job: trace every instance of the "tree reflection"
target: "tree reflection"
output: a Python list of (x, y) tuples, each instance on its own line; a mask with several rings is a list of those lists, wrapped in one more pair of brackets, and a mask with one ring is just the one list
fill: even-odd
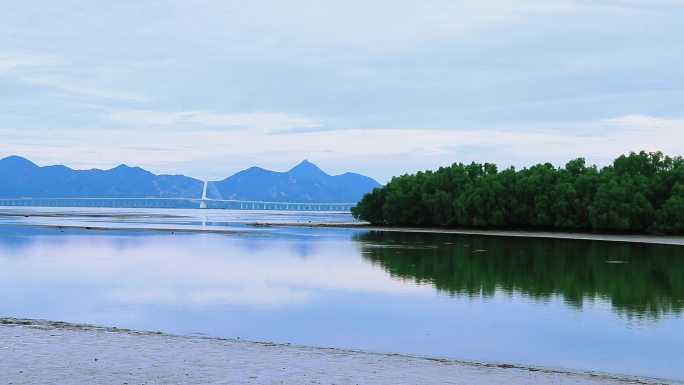
[(664, 315), (680, 314), (684, 306), (684, 247), (678, 246), (590, 241), (417, 233), (382, 232), (372, 231), (356, 234), (353, 238), (359, 243), (363, 258), (381, 266), (392, 276), (434, 285), (437, 289), (455, 296), (483, 297), (493, 296), (496, 290), (510, 294), (519, 293), (537, 300), (546, 300), (559, 295), (571, 306), (581, 309), (585, 300), (604, 299), (611, 302), (614, 311), (629, 316), (656, 319)]

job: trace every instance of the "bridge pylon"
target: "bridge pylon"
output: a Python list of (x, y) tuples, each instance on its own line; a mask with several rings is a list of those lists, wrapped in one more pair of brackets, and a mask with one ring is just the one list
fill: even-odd
[(200, 202), (200, 204), (199, 208), (201, 209), (205, 209), (207, 208), (206, 204), (207, 198), (207, 193), (208, 181), (205, 181), (204, 183), (202, 196)]

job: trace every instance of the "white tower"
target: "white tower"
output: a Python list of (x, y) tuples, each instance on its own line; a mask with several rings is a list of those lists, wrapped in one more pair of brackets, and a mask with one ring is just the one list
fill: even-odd
[(199, 208), (201, 209), (205, 209), (207, 208), (206, 204), (207, 198), (207, 193), (208, 181), (205, 181), (204, 184), (202, 196), (200, 201), (200, 205)]

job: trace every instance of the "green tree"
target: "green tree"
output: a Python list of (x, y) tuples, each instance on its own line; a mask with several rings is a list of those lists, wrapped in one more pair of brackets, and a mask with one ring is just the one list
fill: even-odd
[(428, 171), (394, 177), (388, 184), (365, 195), (351, 211), (354, 216), (372, 223), (392, 225), (489, 227), (591, 230), (638, 232), (653, 231), (671, 233), (684, 233), (681, 225), (682, 187), (684, 183), (684, 160), (680, 157), (670, 157), (658, 152), (642, 152), (619, 156), (611, 165), (599, 170), (596, 166), (587, 166), (584, 158), (573, 159), (563, 167), (556, 168), (550, 163), (539, 164), (517, 171), (512, 167), (499, 172), (497, 166), (491, 163), (455, 163), (448, 167), (440, 167), (436, 172)]
[(677, 183), (674, 188), (672, 196), (664, 203), (661, 209), (656, 212), (656, 222), (654, 226), (655, 230), (660, 232), (672, 234), (680, 234), (684, 233), (684, 184)]

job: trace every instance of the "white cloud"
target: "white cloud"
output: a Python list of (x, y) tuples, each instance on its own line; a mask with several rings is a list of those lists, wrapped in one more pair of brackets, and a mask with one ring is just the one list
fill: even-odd
[[(142, 102), (151, 101), (149, 97), (139, 92), (124, 90), (110, 84), (113, 79), (102, 79), (103, 68), (83, 68), (84, 65), (60, 55), (35, 53), (19, 52), (4, 53), (0, 52), (0, 77), (16, 82), (32, 86), (41, 86), (60, 90), (67, 95), (108, 99), (120, 101)], [(129, 65), (134, 66), (136, 62)], [(50, 95), (54, 99), (54, 94)]]
[(71, 80), (61, 76), (47, 75), (33, 75), (19, 77), (19, 80), (27, 84), (56, 88), (74, 96), (109, 99), (117, 101), (138, 102), (146, 102), (151, 100), (150, 97), (141, 93), (109, 87), (97, 82), (78, 80)]
[(645, 115), (628, 115), (626, 116), (603, 120), (609, 125), (610, 125), (628, 130), (635, 130), (639, 131), (644, 129), (650, 132), (658, 132), (662, 134), (674, 134), (674, 139), (678, 138), (677, 137), (676, 133), (684, 133), (684, 119), (680, 119), (669, 117), (657, 117)]
[(116, 121), (139, 127), (143, 127), (147, 125), (166, 126), (174, 127), (193, 126), (199, 131), (211, 127), (241, 128), (249, 130), (268, 131), (286, 130), (296, 128), (311, 128), (320, 127), (320, 123), (312, 118), (296, 115), (282, 113), (262, 112), (250, 113), (218, 114), (202, 111), (163, 112), (159, 111), (133, 110), (111, 112), (108, 117)]

